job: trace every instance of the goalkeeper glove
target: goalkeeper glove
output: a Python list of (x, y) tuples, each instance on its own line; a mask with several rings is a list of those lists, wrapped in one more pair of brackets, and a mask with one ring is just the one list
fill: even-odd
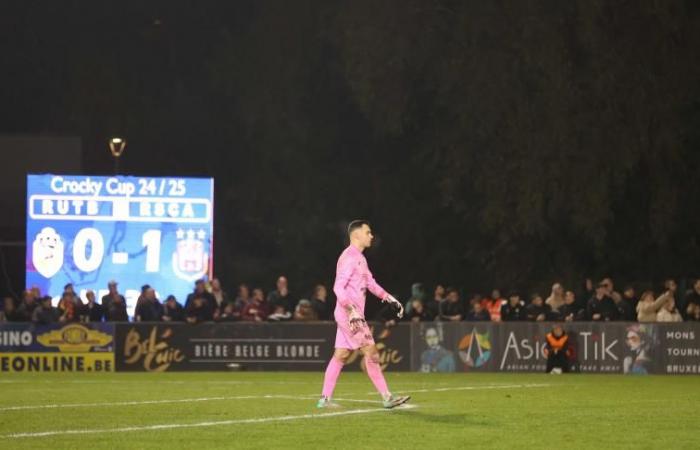
[(353, 334), (357, 333), (361, 328), (362, 323), (365, 321), (364, 319), (357, 309), (353, 306), (349, 306), (347, 309), (349, 314), (348, 314), (350, 329)]
[(404, 308), (402, 304), (394, 297), (390, 294), (387, 294), (387, 295), (384, 300), (384, 302), (386, 302), (390, 304), (396, 309), (397, 309), (397, 316), (398, 318), (402, 318), (404, 313)]

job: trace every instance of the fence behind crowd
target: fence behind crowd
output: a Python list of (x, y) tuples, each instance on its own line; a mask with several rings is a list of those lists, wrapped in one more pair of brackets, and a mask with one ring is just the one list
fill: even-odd
[[(137, 371), (155, 372), (172, 371), (286, 370), (323, 371), (333, 349), (335, 325), (331, 323), (207, 323), (196, 325), (177, 323), (112, 323), (40, 326), (16, 324), (0, 324), (0, 372), (48, 372), (71, 371), (82, 372)], [(373, 329), (383, 368), (390, 371), (455, 372), (543, 372), (545, 368), (545, 337), (552, 327), (551, 323), (426, 322), (400, 325), (388, 328), (376, 323)], [(610, 323), (579, 323), (564, 325), (571, 342), (569, 355), (572, 371), (586, 373), (663, 374), (699, 374), (700, 368), (700, 326), (690, 323), (668, 324)], [(361, 370), (362, 359), (356, 351), (351, 360), (350, 370)]]

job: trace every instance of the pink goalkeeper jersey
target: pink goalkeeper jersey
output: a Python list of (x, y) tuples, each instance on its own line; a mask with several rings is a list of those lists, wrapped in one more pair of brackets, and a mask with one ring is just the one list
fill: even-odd
[(336, 272), (336, 277), (333, 289), (337, 299), (334, 315), (337, 322), (348, 322), (348, 313), (345, 308), (351, 304), (355, 306), (360, 313), (364, 316), (366, 290), (368, 289), (376, 296), (383, 300), (387, 295), (386, 291), (375, 281), (370, 271), (365, 257), (361, 251), (352, 245), (350, 245), (343, 251), (338, 260)]

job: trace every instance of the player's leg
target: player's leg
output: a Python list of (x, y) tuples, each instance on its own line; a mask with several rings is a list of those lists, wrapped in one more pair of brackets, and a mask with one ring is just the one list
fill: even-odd
[(326, 407), (334, 405), (331, 400), (335, 386), (343, 367), (352, 353), (351, 350), (343, 348), (336, 348), (333, 355), (330, 360), (325, 373), (322, 394), (317, 405), (320, 408)]
[(333, 391), (338, 377), (342, 368), (352, 353), (352, 351), (370, 343), (374, 343), (369, 328), (365, 325), (359, 329), (353, 329), (347, 320), (342, 320), (337, 322), (337, 329), (335, 343), (335, 352), (327, 368), (324, 383), (324, 387), (322, 396), (318, 403), (318, 407), (332, 406), (331, 400)]
[(393, 396), (389, 390), (382, 371), (380, 364), (379, 354), (375, 344), (373, 343), (363, 347), (361, 349), (364, 359), (368, 375), (375, 387), (382, 397), (384, 407), (391, 408), (398, 406), (408, 401), (411, 397), (407, 396), (403, 396), (397, 397)]

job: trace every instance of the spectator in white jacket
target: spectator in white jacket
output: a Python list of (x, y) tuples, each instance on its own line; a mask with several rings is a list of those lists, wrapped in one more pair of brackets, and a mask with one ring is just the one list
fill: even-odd
[(657, 315), (657, 322), (679, 322), (683, 321), (682, 317), (676, 307), (674, 298), (671, 296), (666, 299), (666, 301), (658, 312)]
[(657, 319), (657, 314), (667, 300), (672, 297), (671, 291), (667, 291), (656, 299), (654, 299), (654, 295), (652, 291), (648, 290), (643, 293), (636, 307), (637, 315), (637, 320), (640, 322), (655, 322)]

